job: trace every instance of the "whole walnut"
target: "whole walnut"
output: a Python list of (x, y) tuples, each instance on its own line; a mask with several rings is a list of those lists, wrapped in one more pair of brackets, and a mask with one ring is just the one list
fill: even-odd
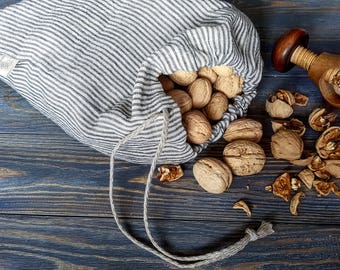
[(167, 95), (171, 96), (173, 99), (177, 104), (180, 109), (181, 113), (183, 114), (191, 110), (192, 106), (192, 100), (189, 94), (186, 92), (182, 90), (175, 89), (167, 92)]
[(201, 78), (205, 78), (209, 80), (211, 84), (214, 84), (217, 78), (217, 74), (216, 73), (212, 68), (205, 66), (198, 70), (198, 76)]
[(204, 78), (197, 78), (193, 83), (189, 85), (188, 90), (187, 90), (192, 99), (192, 104), (193, 108), (198, 108), (198, 109), (202, 108), (208, 104), (211, 98), (212, 90), (212, 86), (209, 80)]
[(217, 121), (221, 119), (223, 115), (226, 111), (228, 106), (228, 100), (226, 96), (221, 92), (215, 92), (212, 96), (210, 102), (205, 106), (203, 111), (207, 118), (213, 121)]
[(228, 166), (222, 161), (215, 158), (210, 158), (206, 157), (199, 160), (194, 164), (193, 169), (193, 174), (200, 186), (208, 192), (217, 194), (222, 193), (227, 189), (228, 189), (232, 182), (232, 173)]
[(229, 76), (219, 76), (214, 84), (214, 88), (219, 91), (223, 92), (228, 98), (234, 98), (238, 95), (242, 93), (243, 89), (242, 87), (244, 79), (235, 74), (233, 74)]
[(212, 128), (208, 120), (201, 111), (197, 110), (193, 110), (184, 114), (182, 119), (183, 125), (185, 129), (187, 132), (187, 141), (190, 143), (197, 144), (201, 144), (208, 140), (211, 136), (212, 132)]
[(264, 151), (261, 146), (256, 143), (246, 140), (236, 140), (226, 145), (223, 152), (223, 158), (226, 163), (231, 169), (234, 174), (239, 176), (250, 175), (256, 174), (262, 170), (266, 161), (266, 157)]
[(292, 160), (299, 160), (303, 152), (304, 144), (301, 138), (296, 132), (290, 130), (282, 129), (278, 131), (272, 136), (271, 141), (271, 150), (274, 157), (274, 158), (279, 159), (283, 159), (291, 161)]
[(255, 120), (247, 118), (242, 118), (234, 121), (230, 123), (223, 136), (224, 139), (229, 142), (240, 139), (252, 141), (256, 143), (260, 141), (262, 137), (263, 133), (262, 128), (262, 124), (259, 122)]
[(187, 71), (179, 70), (170, 75), (171, 80), (178, 84), (178, 85), (185, 86), (186, 86), (192, 83), (197, 77), (197, 72), (193, 71)]
[(162, 87), (165, 92), (169, 91), (175, 88), (175, 84), (174, 83), (169, 77), (170, 76), (164, 75), (160, 75), (159, 78), (158, 77), (160, 84), (161, 82)]

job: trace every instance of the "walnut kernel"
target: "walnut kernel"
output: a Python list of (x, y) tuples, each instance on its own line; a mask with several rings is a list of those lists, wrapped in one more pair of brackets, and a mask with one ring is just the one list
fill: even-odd
[(272, 186), (273, 188), (273, 194), (284, 199), (284, 200), (288, 202), (290, 198), (291, 186), (290, 176), (288, 172), (284, 173), (278, 177), (277, 177)]
[(171, 182), (177, 180), (183, 176), (183, 171), (180, 165), (162, 165), (162, 166), (158, 168), (157, 179), (161, 182)]
[(308, 121), (311, 128), (316, 131), (323, 131), (330, 127), (335, 121), (337, 117), (337, 114), (327, 112), (325, 108), (317, 108), (313, 110), (309, 116), (309, 117)]
[(340, 159), (340, 126), (333, 126), (324, 131), (318, 139), (316, 143), (316, 149), (320, 157), (326, 159)]

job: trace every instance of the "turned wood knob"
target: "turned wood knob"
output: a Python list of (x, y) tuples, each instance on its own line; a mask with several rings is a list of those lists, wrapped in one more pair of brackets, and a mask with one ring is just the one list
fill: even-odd
[(292, 29), (280, 36), (275, 45), (272, 54), (272, 59), (275, 69), (280, 72), (286, 72), (292, 68), (295, 64), (308, 71), (308, 75), (319, 88), (322, 95), (328, 103), (335, 107), (340, 108), (339, 80), (340, 56), (324, 52), (318, 55), (304, 47), (308, 46), (309, 37), (308, 33), (303, 29)]
[(273, 50), (272, 57), (273, 64), (276, 70), (280, 72), (285, 72), (289, 71), (293, 66), (294, 68), (295, 63), (291, 62), (291, 58), (293, 54), (298, 47), (307, 47), (309, 39), (309, 34), (303, 29), (291, 29), (282, 35), (277, 41), (275, 45)]

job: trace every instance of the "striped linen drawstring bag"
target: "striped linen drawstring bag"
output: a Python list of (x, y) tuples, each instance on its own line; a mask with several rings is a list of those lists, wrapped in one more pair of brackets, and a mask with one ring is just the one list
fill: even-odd
[[(258, 34), (250, 20), (231, 4), (221, 0), (205, 0), (201, 1), (187, 0), (160, 0), (156, 1), (142, 0), (23, 0), (14, 4), (0, 8), (0, 78), (24, 97), (38, 110), (58, 125), (70, 136), (110, 157), (110, 201), (113, 214), (119, 228), (131, 241), (168, 262), (181, 268), (192, 268), (230, 257), (245, 247), (249, 242), (273, 233), (271, 223), (263, 222), (257, 231), (247, 229), (243, 238), (236, 243), (224, 249), (198, 256), (178, 256), (169, 253), (155, 241), (149, 228), (148, 215), (148, 200), (153, 173), (157, 163), (181, 164), (193, 159), (209, 144), (219, 139), (230, 122), (244, 115), (250, 103), (256, 95), (256, 88), (261, 79), (263, 63), (260, 53)], [(213, 126), (212, 136), (207, 143), (193, 146), (187, 143), (185, 130), (182, 125), (180, 110), (173, 100), (165, 94), (158, 80), (159, 74), (170, 74), (177, 70), (193, 71), (205, 66), (214, 66), (231, 65), (238, 75), (244, 78), (243, 94), (236, 97), (221, 120)], [(114, 159), (121, 159), (132, 163), (151, 164), (144, 195), (144, 225), (151, 246), (145, 245), (127, 232), (119, 220), (115, 210), (113, 189), (114, 183)]]

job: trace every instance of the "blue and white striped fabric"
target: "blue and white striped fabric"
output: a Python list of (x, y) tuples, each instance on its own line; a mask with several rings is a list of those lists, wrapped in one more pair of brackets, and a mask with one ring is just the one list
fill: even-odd
[[(258, 34), (249, 19), (231, 4), (220, 0), (160, 0), (156, 1), (144, 0), (109, 0), (105, 1), (85, 0), (23, 0), (18, 3), (10, 5), (0, 10), (0, 57), (4, 55), (17, 59), (18, 63), (9, 75), (0, 77), (4, 81), (23, 96), (36, 108), (56, 123), (70, 135), (87, 145), (105, 154), (109, 155), (116, 144), (148, 119), (165, 109), (169, 111), (168, 134), (167, 139), (159, 160), (160, 163), (182, 163), (194, 158), (207, 144), (220, 138), (229, 122), (244, 114), (249, 104), (256, 94), (256, 88), (261, 78), (263, 62), (260, 55)], [(230, 65), (245, 79), (244, 94), (236, 98), (221, 121), (214, 126), (212, 137), (208, 143), (193, 147), (186, 142), (186, 133), (181, 123), (181, 113), (171, 98), (165, 95), (157, 79), (160, 74), (170, 74), (177, 70), (197, 70), (203, 66), (216, 66), (218, 65)], [(149, 126), (119, 149), (116, 158), (138, 163), (150, 163), (156, 151), (162, 131), (162, 117), (158, 116)]]

